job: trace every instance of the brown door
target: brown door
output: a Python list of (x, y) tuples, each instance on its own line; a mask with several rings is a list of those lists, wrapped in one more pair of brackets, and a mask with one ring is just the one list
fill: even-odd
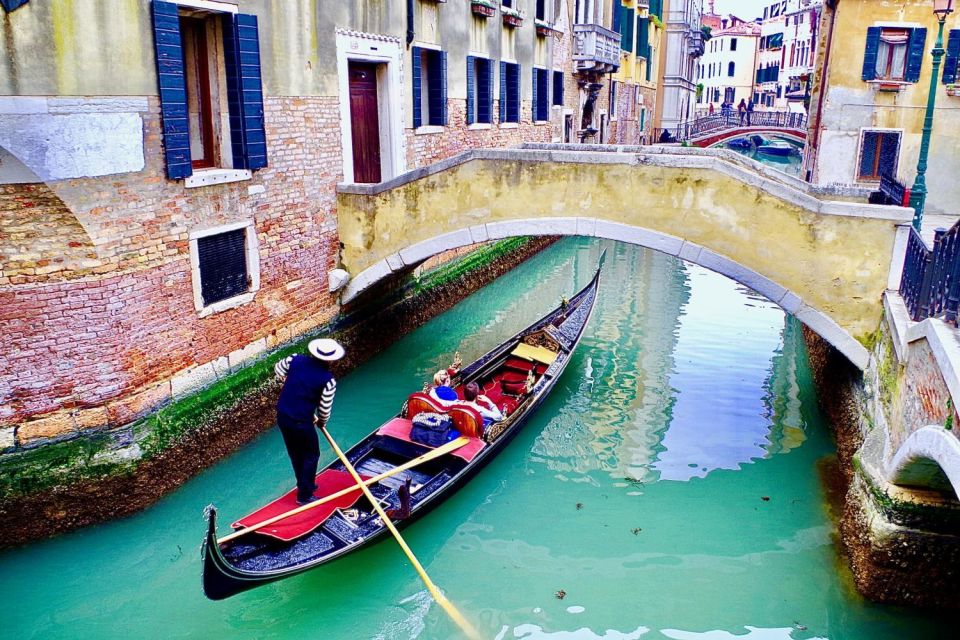
[(376, 65), (350, 62), (349, 66), (350, 88), (350, 106), (352, 129), (352, 139), (354, 182), (361, 183), (376, 183), (381, 181), (380, 137), (376, 73)]

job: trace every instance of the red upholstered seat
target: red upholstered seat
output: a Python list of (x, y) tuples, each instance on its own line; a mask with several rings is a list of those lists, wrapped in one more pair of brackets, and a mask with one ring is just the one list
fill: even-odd
[(526, 393), (526, 385), (525, 381), (515, 382), (503, 380), (501, 385), (504, 393), (515, 395), (522, 395)]
[(520, 358), (511, 356), (505, 361), (504, 366), (507, 369), (524, 373), (528, 372), (534, 368), (534, 363), (530, 361)]
[(483, 433), (483, 418), (476, 410), (471, 407), (456, 405), (448, 407), (447, 411), (453, 421), (455, 428), (463, 435), (469, 437), (482, 437)]
[(417, 392), (410, 395), (407, 401), (406, 407), (406, 413), (405, 417), (410, 420), (420, 413), (427, 412), (441, 413), (445, 410), (437, 404), (429, 395), (421, 392)]
[(528, 374), (512, 370), (508, 370), (503, 372), (499, 377), (502, 382), (525, 382)]

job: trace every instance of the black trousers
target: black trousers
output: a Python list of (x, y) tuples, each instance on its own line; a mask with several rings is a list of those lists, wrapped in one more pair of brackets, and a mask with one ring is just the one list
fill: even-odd
[(317, 471), (319, 456), (319, 440), (316, 429), (312, 423), (308, 423), (293, 421), (282, 415), (278, 415), (278, 424), (292, 464), (297, 483), (297, 499), (303, 501), (310, 497), (316, 489), (315, 478)]

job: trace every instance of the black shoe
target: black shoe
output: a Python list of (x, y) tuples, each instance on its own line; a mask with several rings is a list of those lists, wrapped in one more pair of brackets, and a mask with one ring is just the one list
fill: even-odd
[(320, 499), (318, 496), (312, 495), (307, 498), (308, 499), (303, 500), (299, 498), (296, 501), (298, 505), (305, 505), (316, 501)]

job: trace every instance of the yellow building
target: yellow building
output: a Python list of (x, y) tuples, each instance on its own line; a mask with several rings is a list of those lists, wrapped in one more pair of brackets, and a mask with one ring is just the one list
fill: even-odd
[(660, 55), (663, 30), (663, 0), (615, 0), (613, 9), (615, 28), (621, 33), (621, 59), (618, 71), (611, 76), (609, 91), (610, 142), (620, 144), (638, 144), (643, 142), (650, 129), (657, 91), (657, 71)]
[[(810, 133), (804, 165), (806, 179), (817, 184), (848, 184), (875, 186), (883, 174), (890, 174), (910, 186), (915, 177), (932, 68), (932, 51), (938, 31), (932, 0), (891, 3), (880, 0), (846, 0), (840, 3), (825, 3), (819, 31), (817, 60), (810, 110)], [(959, 214), (960, 182), (957, 178), (960, 161), (960, 91), (956, 88), (960, 42), (960, 18), (955, 12), (947, 18), (943, 36), (946, 53), (936, 83), (936, 105), (926, 178), (928, 192), (926, 214)]]

